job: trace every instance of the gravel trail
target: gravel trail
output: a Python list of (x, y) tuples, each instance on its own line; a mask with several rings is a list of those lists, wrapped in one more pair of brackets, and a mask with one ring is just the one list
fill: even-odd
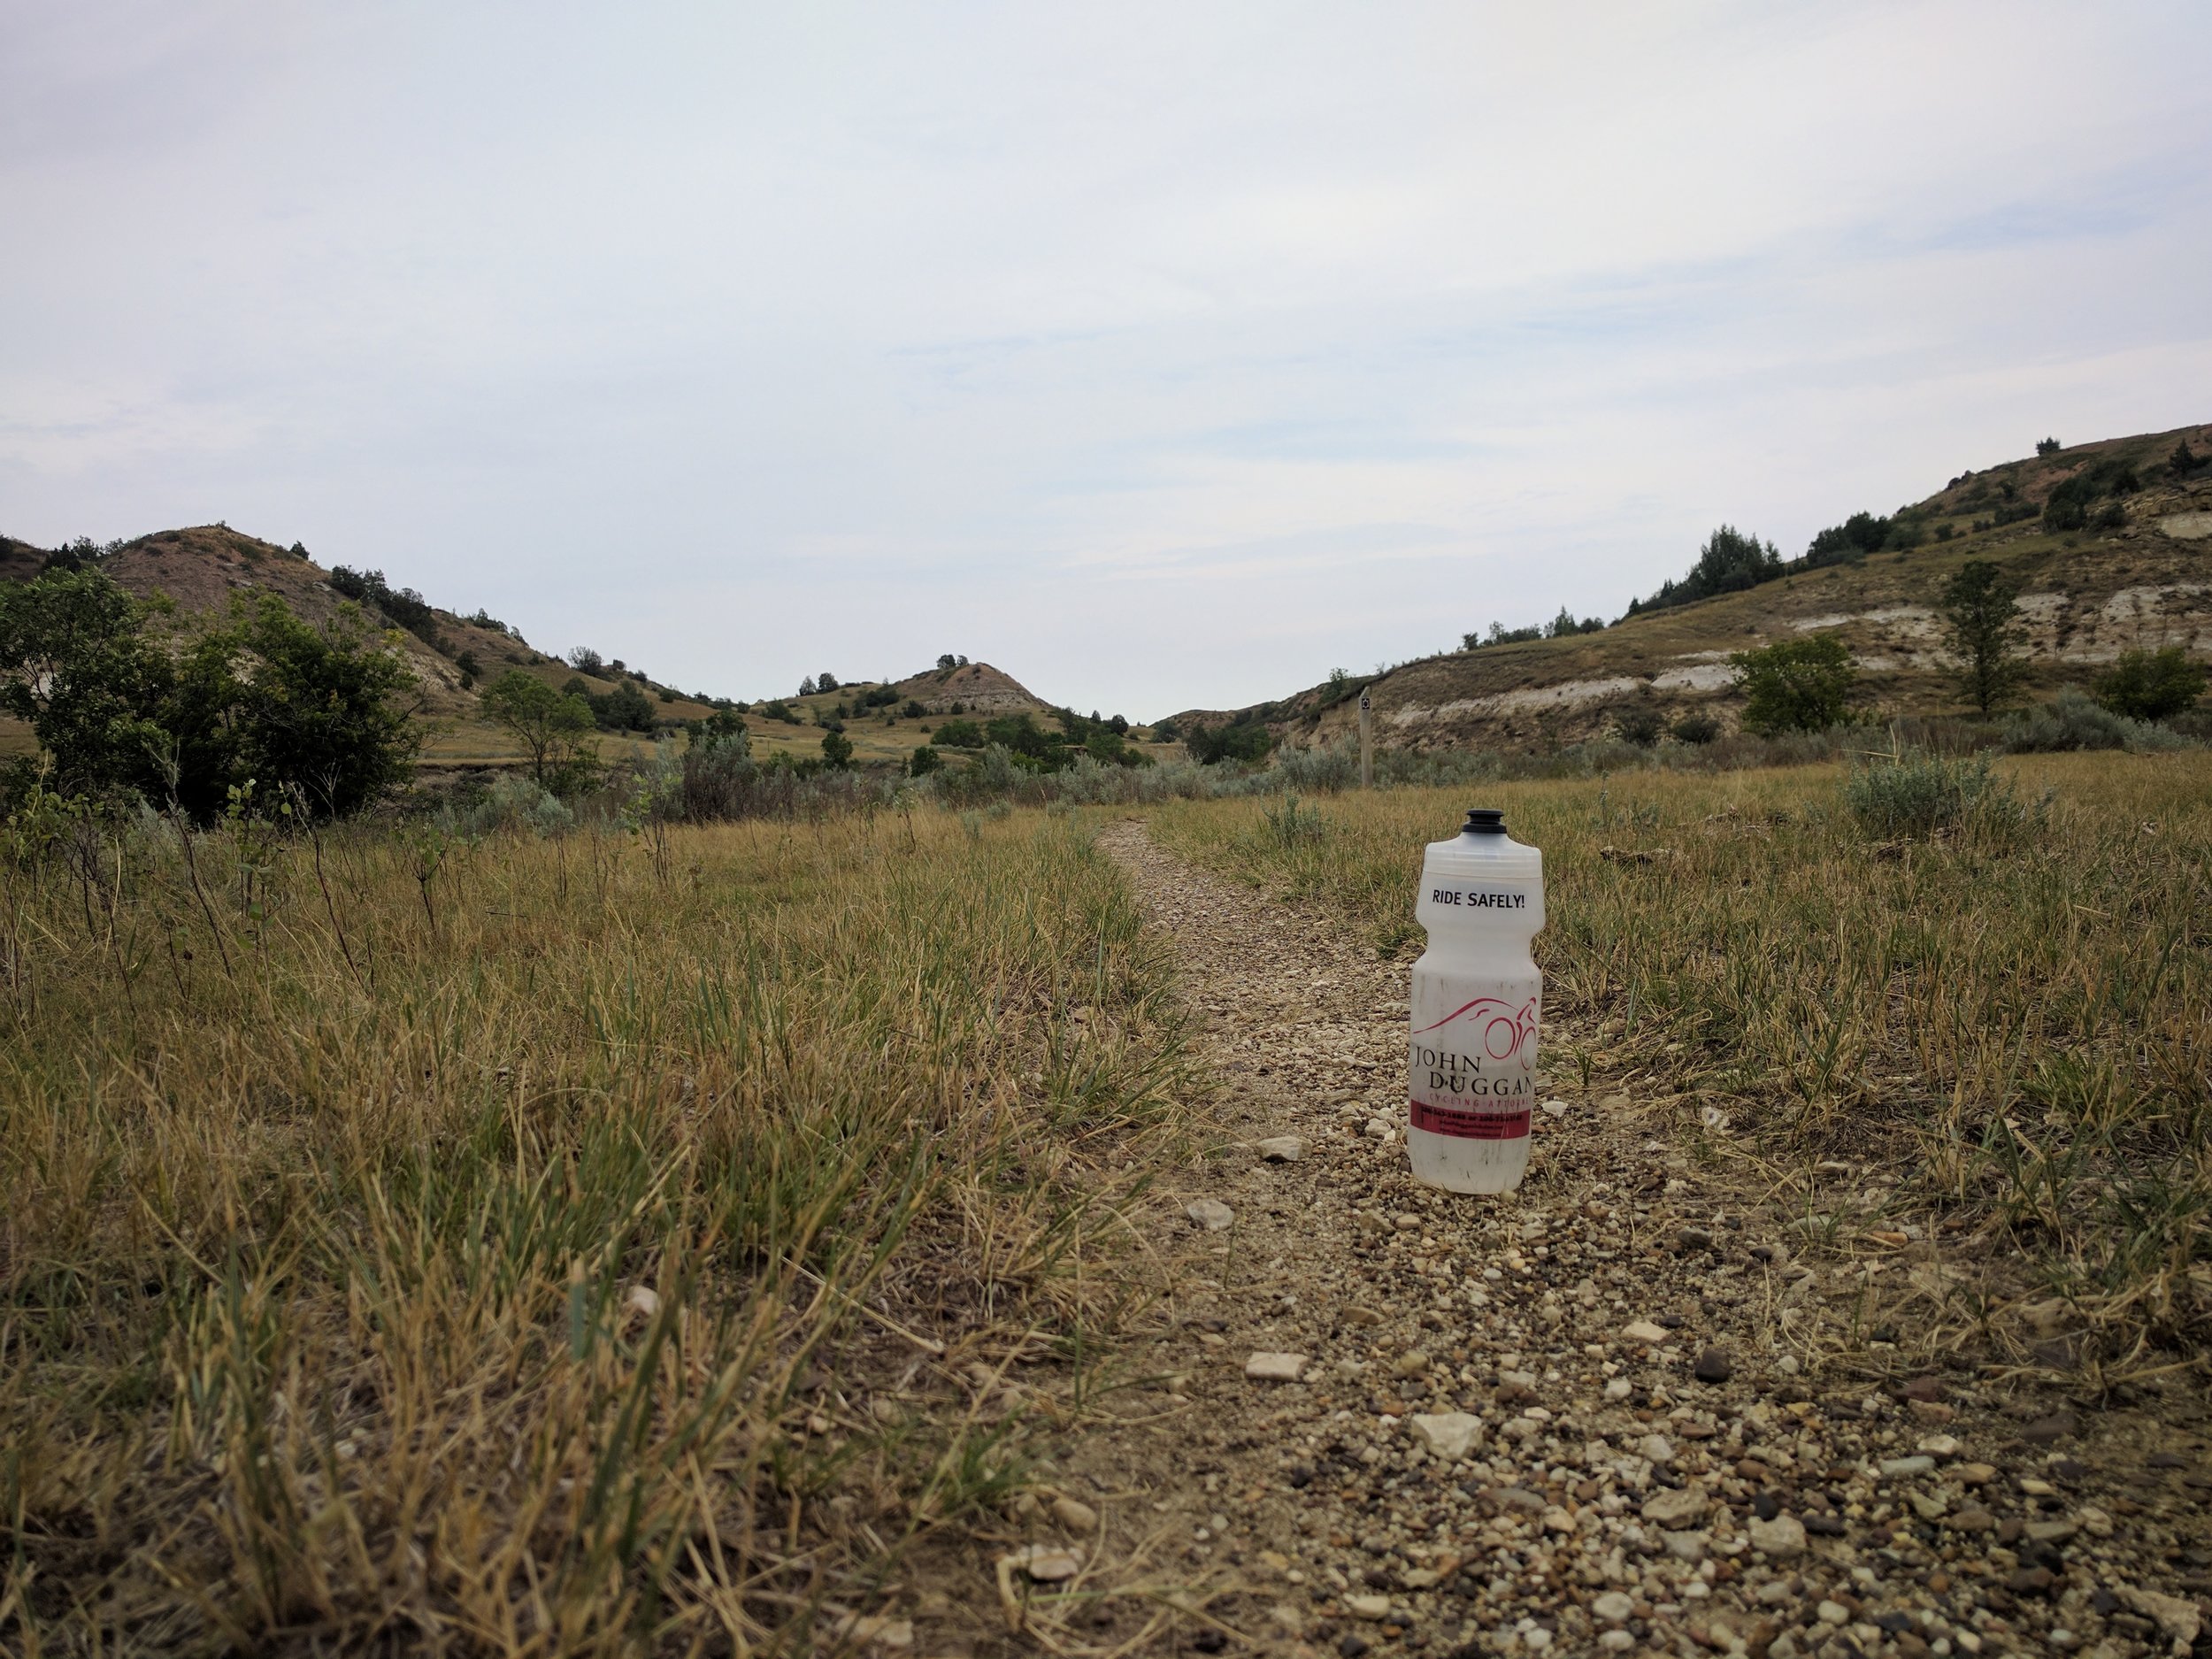
[(1001, 1596), (1025, 1624), (1010, 1651), (1370, 1654), (1634, 1653), (1872, 1655), (2062, 1652), (2103, 1655), (2212, 1650), (2212, 1520), (2202, 1416), (2093, 1410), (2051, 1390), (2011, 1389), (1969, 1361), (1844, 1364), (1793, 1338), (1793, 1309), (1847, 1292), (1856, 1259), (1810, 1244), (1739, 1176), (1676, 1150), (1631, 1083), (1575, 1088), (1555, 1025), (1529, 1181), (1505, 1199), (1455, 1198), (1411, 1182), (1401, 1138), (1406, 962), (1386, 962), (1317, 911), (1192, 869), (1122, 821), (1102, 837), (1175, 948), (1220, 1092), (1210, 1108), (1222, 1155), (1166, 1179), (1146, 1220), (1148, 1244), (1174, 1290), (1102, 1409), (1056, 1442), (1046, 1490), (1007, 1518), (1038, 1571), (1000, 1567)]

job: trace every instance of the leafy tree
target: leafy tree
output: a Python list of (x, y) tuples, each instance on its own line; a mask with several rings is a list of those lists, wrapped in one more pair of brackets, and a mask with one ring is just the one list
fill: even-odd
[(1617, 725), (1619, 734), (1625, 741), (1639, 748), (1650, 748), (1657, 743), (1665, 728), (1662, 713), (1655, 708), (1636, 706), (1625, 710), (1617, 717)]
[(565, 660), (580, 673), (598, 677), (603, 676), (606, 665), (602, 655), (595, 649), (588, 646), (577, 646), (568, 652)]
[(852, 741), (840, 732), (832, 731), (826, 733), (822, 740), (822, 761), (826, 767), (834, 770), (841, 770), (849, 767), (854, 752)]
[(1742, 724), (1755, 733), (1824, 729), (1843, 721), (1856, 673), (1842, 640), (1833, 634), (1817, 634), (1732, 656), (1747, 699)]
[(1962, 665), (1960, 675), (1964, 690), (1979, 710), (1987, 714), (2024, 679), (2026, 670), (2017, 650), (2023, 641), (2016, 604), (2018, 583), (1991, 561), (1970, 559), (1948, 582), (1937, 605)]
[(689, 722), (686, 728), (693, 749), (733, 747), (749, 757), (750, 751), (749, 729), (740, 713), (732, 708), (721, 707), (702, 718)]
[(2193, 707), (2207, 687), (2207, 668), (2190, 660), (2184, 647), (2167, 646), (2154, 652), (2139, 649), (2123, 652), (2108, 672), (2094, 683), (2096, 700), (2109, 711), (2139, 720), (2163, 720)]
[(1186, 740), (1188, 751), (1201, 764), (1211, 765), (1225, 760), (1256, 762), (1264, 759), (1275, 745), (1273, 736), (1263, 723), (1239, 721), (1193, 731)]
[(803, 697), (816, 695), (817, 687), (815, 680), (810, 675), (803, 679), (797, 695)]
[(841, 683), (833, 673), (824, 672), (816, 677), (816, 684), (818, 691), (825, 693), (839, 690)]
[(966, 655), (961, 654), (956, 657), (956, 666), (964, 667), (970, 665), (970, 659)]
[(610, 731), (651, 731), (654, 720), (654, 706), (634, 680), (625, 679), (611, 692), (589, 696), (587, 701), (595, 724)]
[(2204, 462), (2204, 458), (2193, 454), (2185, 437), (2176, 447), (2167, 463), (2170, 476), (2177, 479), (2191, 476)]
[(460, 673), (463, 690), (472, 688), (481, 674), (480, 662), (472, 649), (465, 649), (456, 659), (456, 665)]
[(910, 699), (905, 704), (901, 711), (903, 718), (918, 719), (926, 718), (928, 712), (925, 705), (917, 699)]
[(941, 722), (934, 734), (936, 742), (941, 746), (967, 749), (981, 749), (988, 741), (980, 725), (971, 718), (953, 718)]
[(2063, 446), (2054, 437), (2047, 436), (2035, 443), (2035, 452), (2039, 457), (2046, 457), (2058, 454)]
[(1720, 734), (1719, 722), (1710, 715), (1701, 711), (1694, 711), (1682, 717), (1672, 726), (1672, 735), (1679, 741), (1694, 746), (1701, 746), (1712, 741)]
[(919, 778), (940, 770), (943, 764), (942, 757), (937, 749), (932, 745), (925, 744), (915, 749), (908, 764), (907, 770), (910, 776)]
[(558, 691), (520, 670), (511, 670), (484, 693), (480, 703), (486, 717), (514, 736), (530, 755), (534, 779), (541, 787), (549, 787), (549, 779), (566, 776), (588, 752), (588, 739), (595, 726), (591, 706), (583, 696)]
[(234, 602), (222, 617), (201, 622), (172, 641), (153, 636), (154, 625), (169, 620), (168, 606), (140, 604), (96, 570), (60, 570), (27, 583), (0, 585), (0, 706), (27, 722), (50, 758), (57, 787), (67, 793), (134, 792), (157, 803), (172, 801), (203, 823), (220, 813), (233, 787), (257, 781), (265, 796), (297, 793), (317, 815), (349, 813), (386, 795), (406, 777), (418, 741), (401, 699), (411, 677), (349, 605), (320, 630), (299, 619), (273, 595)]
[(950, 671), (956, 667), (957, 660), (954, 654), (948, 653), (939, 656), (935, 666), (940, 671)]

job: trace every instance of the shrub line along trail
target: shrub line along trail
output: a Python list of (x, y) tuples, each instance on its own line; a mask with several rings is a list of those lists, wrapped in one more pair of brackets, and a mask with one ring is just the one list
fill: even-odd
[[(1046, 1487), (1009, 1518), (1033, 1548), (1078, 1545), (1087, 1555), (1074, 1586), (1002, 1578), (1031, 1638), (1064, 1652), (1254, 1645), (1333, 1651), (1524, 1652), (1973, 1653), (2034, 1647), (2063, 1620), (2133, 1652), (2159, 1650), (2197, 1617), (2204, 1474), (2167, 1429), (2117, 1411), (2087, 1420), (2055, 1399), (2009, 1394), (1972, 1366), (1896, 1352), (1856, 1364), (1816, 1356), (1798, 1312), (1866, 1279), (1847, 1246), (1805, 1259), (1743, 1164), (1694, 1165), (1656, 1113), (1674, 1102), (1565, 1086), (1563, 1031), (1551, 1024), (1530, 1177), (1518, 1194), (1489, 1200), (1434, 1193), (1411, 1181), (1400, 1133), (1379, 1139), (1371, 1119), (1402, 1124), (1406, 971), (1319, 907), (1195, 870), (1123, 820), (1099, 836), (1179, 957), (1199, 1055), (1220, 1085), (1192, 1128), (1220, 1149), (1158, 1194), (1139, 1217), (1171, 1288), (1163, 1318), (1133, 1341), (1097, 1410), (1059, 1441)], [(1302, 1381), (1271, 1384), (1245, 1374), (1255, 1353), (1305, 1356)], [(1257, 1142), (1290, 1134), (1304, 1142), (1295, 1161), (1271, 1161)], [(1228, 1206), (1227, 1225), (1208, 1227), (1204, 1200)]]

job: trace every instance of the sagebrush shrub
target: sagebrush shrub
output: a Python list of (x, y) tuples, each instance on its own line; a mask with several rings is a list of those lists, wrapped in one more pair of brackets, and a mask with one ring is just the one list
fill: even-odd
[(1957, 759), (1916, 750), (1904, 750), (1854, 764), (1845, 781), (1846, 803), (1863, 829), (1879, 839), (1923, 838), (1939, 833), (1973, 833), (1996, 841), (2007, 841), (2042, 820), (2043, 807), (2030, 808), (2019, 800), (2008, 780), (1995, 772), (1987, 753)]

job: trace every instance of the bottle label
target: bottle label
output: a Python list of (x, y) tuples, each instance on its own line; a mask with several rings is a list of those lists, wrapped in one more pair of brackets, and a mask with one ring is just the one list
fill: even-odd
[(1409, 1063), (1411, 1125), (1427, 1132), (1462, 1139), (1510, 1140), (1528, 1135), (1534, 1093), (1540, 995), (1526, 979), (1486, 981), (1431, 978), (1414, 987)]

